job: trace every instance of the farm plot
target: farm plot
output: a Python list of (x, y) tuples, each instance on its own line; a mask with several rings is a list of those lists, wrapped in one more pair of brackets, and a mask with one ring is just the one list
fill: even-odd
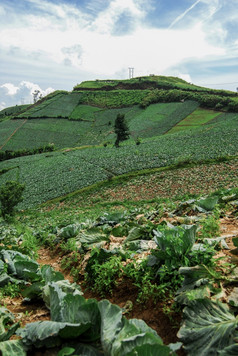
[(50, 117), (48, 118), (57, 117), (69, 117), (70, 115), (77, 105), (80, 99), (80, 94), (76, 93), (58, 93), (60, 94), (54, 96), (53, 98), (43, 101), (43, 102), (22, 114), (20, 117), (26, 117), (35, 118), (46, 117), (44, 118)]
[(138, 136), (143, 138), (150, 137), (158, 135), (162, 135), (172, 128), (175, 125), (196, 109), (198, 105), (196, 102), (191, 101), (187, 101), (183, 103), (163, 103), (153, 104), (148, 107), (142, 112), (133, 119), (130, 123), (130, 129), (134, 138)]
[(14, 132), (19, 127), (22, 125), (23, 121), (21, 120), (8, 120), (0, 123), (0, 146), (2, 146), (6, 141)]
[(56, 101), (61, 98), (65, 95), (67, 95), (67, 92), (61, 92), (57, 91), (51, 94), (41, 102), (38, 102), (30, 107), (29, 110), (26, 111), (18, 116), (18, 118), (26, 118), (34, 116), (38, 111), (43, 110), (49, 105), (53, 104)]
[[(28, 120), (17, 132), (6, 145), (3, 149), (14, 150), (21, 149), (23, 148), (30, 149), (44, 145), (50, 143), (54, 143), (57, 148), (72, 147), (81, 145), (85, 138), (88, 132), (90, 132), (92, 123), (84, 121), (74, 122), (64, 119), (53, 119), (44, 118), (40, 119)], [(21, 122), (23, 121), (17, 120)]]
[(199, 128), (202, 125), (207, 124), (214, 121), (212, 120), (214, 119), (221, 115), (221, 113), (213, 110), (211, 110), (200, 108), (198, 108), (194, 111), (184, 119), (182, 120), (175, 126), (170, 130), (169, 129), (168, 133), (174, 133), (182, 130), (193, 129)]
[(59, 153), (51, 153), (25, 157), (21, 160), (15, 159), (3, 162), (0, 169), (15, 168), (0, 176), (0, 184), (4, 184), (7, 180), (15, 180), (19, 178), (20, 182), (25, 182), (26, 186), (23, 197), (25, 201), (20, 205), (23, 207), (30, 207), (56, 197), (93, 184), (99, 181), (106, 180), (108, 177), (108, 173), (100, 167), (93, 165), (81, 158), (80, 153), (76, 155), (74, 152), (63, 152)]
[(17, 114), (18, 113), (22, 111), (27, 109), (30, 105), (28, 104), (24, 104), (26, 105), (17, 105), (10, 107), (8, 107), (0, 111), (0, 117), (2, 120), (2, 118)]
[(104, 108), (115, 108), (131, 106), (135, 105), (139, 105), (144, 97), (151, 91), (147, 90), (113, 90), (111, 91), (97, 91), (96, 93), (89, 91), (84, 91), (82, 92), (78, 91), (81, 95), (81, 104), (93, 105)]
[[(46, 352), (47, 354), (102, 355), (124, 356), (133, 355), (176, 355), (178, 350), (189, 356), (236, 355), (238, 347), (237, 314), (237, 268), (233, 262), (237, 240), (237, 206), (238, 190), (234, 189), (175, 203), (171, 201), (124, 210), (101, 211), (97, 217), (86, 218), (72, 210), (63, 213), (57, 223), (55, 219), (39, 221), (37, 214), (27, 226), (28, 216), (19, 216), (18, 225), (1, 224), (1, 233), (0, 268), (1, 274), (1, 305), (0, 310), (2, 318), (0, 349), (4, 355), (23, 355)], [(70, 269), (71, 276), (79, 283), (70, 283), (58, 269)], [(51, 253), (46, 247), (41, 248), (39, 263), (34, 259), (38, 243), (51, 247)], [(41, 310), (32, 309), (36, 302), (40, 300)], [(70, 224), (65, 221), (65, 213), (70, 220)], [(27, 298), (27, 304), (22, 302), (22, 297)], [(13, 292), (17, 295), (13, 302)], [(183, 311), (183, 320), (180, 326)]]
[(102, 110), (103, 109), (87, 105), (79, 104), (78, 104), (72, 112), (69, 117), (70, 119), (75, 120), (88, 120), (93, 121), (95, 117), (95, 113)]
[(96, 149), (92, 149), (88, 151), (83, 151), (82, 155), (93, 164), (97, 164), (102, 167), (109, 170), (115, 175), (122, 174), (132, 171), (166, 166), (173, 164), (179, 161), (185, 161), (190, 160), (198, 161), (217, 158), (221, 156), (234, 155), (238, 155), (238, 146), (236, 136), (238, 133), (238, 126), (227, 129), (220, 129), (206, 131), (201, 129), (195, 133), (177, 134), (163, 136), (147, 140), (138, 146), (132, 145), (125, 145), (118, 149), (111, 147), (102, 152)]
[[(238, 143), (237, 139), (238, 131), (238, 127), (234, 125), (230, 127), (219, 127), (206, 129), (205, 127), (194, 132), (187, 131), (186, 134), (179, 133), (161, 136), (156, 139), (149, 139), (138, 146), (131, 144), (122, 145), (119, 149), (112, 147), (91, 148), (71, 151), (67, 152), (59, 152), (19, 158), (6, 161), (0, 163), (0, 170), (6, 168), (19, 166), (19, 172), (20, 182), (26, 183), (26, 190), (24, 194), (24, 201), (22, 207), (32, 206), (58, 196), (63, 195), (117, 175), (139, 170), (168, 166), (179, 162), (190, 161), (200, 161), (238, 154)], [(5, 174), (0, 176), (0, 184), (6, 181)]]

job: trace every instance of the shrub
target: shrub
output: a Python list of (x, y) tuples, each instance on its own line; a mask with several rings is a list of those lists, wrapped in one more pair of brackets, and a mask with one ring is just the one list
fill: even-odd
[(4, 218), (8, 215), (13, 215), (15, 207), (15, 206), (23, 200), (22, 196), (23, 190), (24, 192), (25, 185), (20, 183), (16, 181), (9, 181), (4, 184), (6, 185), (1, 186), (0, 191), (1, 212)]
[(120, 142), (128, 139), (130, 135), (128, 126), (125, 120), (125, 115), (123, 114), (118, 114), (116, 119), (115, 121), (115, 125), (114, 127), (116, 135), (117, 135), (116, 138), (115, 146), (118, 147)]

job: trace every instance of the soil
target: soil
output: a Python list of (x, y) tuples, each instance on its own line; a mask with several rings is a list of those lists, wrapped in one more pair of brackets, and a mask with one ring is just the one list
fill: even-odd
[[(110, 185), (101, 187), (97, 190), (93, 189), (93, 194), (89, 192), (75, 196), (73, 201), (71, 196), (70, 205), (74, 202), (78, 205), (85, 204), (86, 200), (90, 206), (90, 204), (99, 202), (130, 201), (135, 201), (146, 200), (163, 197), (167, 198), (187, 195), (208, 194), (222, 188), (226, 189), (238, 187), (237, 172), (238, 174), (238, 160), (236, 159), (231, 161), (212, 164), (205, 164), (194, 167), (189, 167), (179, 168), (175, 170), (171, 170), (154, 173), (142, 176), (138, 176), (134, 178), (130, 178), (126, 181), (117, 185), (113, 180)], [(67, 206), (67, 200), (63, 203)]]
[[(128, 318), (135, 318), (144, 320), (147, 324), (157, 332), (163, 340), (164, 344), (174, 343), (178, 341), (176, 334), (180, 327), (182, 316), (180, 312), (173, 312), (171, 308), (173, 301), (167, 301), (165, 305), (161, 302), (154, 303), (152, 299), (143, 304), (136, 303), (137, 295), (137, 287), (133, 285), (130, 280), (125, 278), (119, 281), (118, 285), (114, 289), (112, 295), (105, 296), (111, 303), (116, 304), (122, 308), (125, 308), (129, 301), (132, 308), (125, 311), (124, 315)], [(3, 301), (4, 305), (15, 315), (17, 319), (23, 327), (26, 323), (43, 320), (50, 320), (50, 315), (49, 310), (45, 307), (43, 303), (25, 303), (21, 297), (15, 298), (6, 297)], [(232, 238), (238, 236), (238, 217), (228, 213), (226, 216), (220, 219), (220, 224), (221, 236), (226, 237), (226, 241), (228, 245), (229, 249), (218, 252), (218, 257), (225, 257), (229, 263), (233, 257), (237, 258), (236, 263), (238, 266), (238, 258), (232, 253), (235, 248), (232, 242)], [(73, 282), (73, 279), (69, 272), (62, 271), (61, 264), (62, 257), (58, 254), (57, 250), (53, 251), (42, 247), (38, 252), (38, 263), (51, 265), (54, 269), (63, 273), (65, 278)], [(94, 298), (98, 300), (103, 298), (82, 286), (85, 298)], [(177, 353), (181, 356), (185, 355), (184, 351), (182, 350)], [(166, 313), (165, 310), (170, 310), (170, 313)], [(38, 353), (34, 355), (43, 355)], [(227, 294), (231, 292), (230, 289)]]

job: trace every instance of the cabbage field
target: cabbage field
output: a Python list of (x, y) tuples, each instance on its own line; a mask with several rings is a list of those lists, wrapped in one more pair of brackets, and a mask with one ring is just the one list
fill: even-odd
[[(10, 108), (0, 112), (0, 342), (0, 355), (5, 356), (137, 356), (201, 356), (238, 355), (238, 292), (237, 288), (238, 208), (238, 182), (237, 178), (238, 156), (238, 93), (204, 88), (192, 85), (179, 78), (154, 76), (124, 80), (99, 80), (81, 83), (72, 92), (56, 91), (41, 99), (33, 105)], [(115, 122), (118, 115), (125, 118), (130, 134), (128, 139), (115, 146), (116, 137)], [(21, 188), (22, 198), (11, 191), (9, 187)]]
[[(3, 356), (45, 355), (49, 352), (53, 355), (109, 355), (113, 356), (130, 355), (180, 355), (181, 350), (187, 356), (230, 355), (237, 353), (237, 287), (237, 266), (230, 262), (238, 242), (234, 232), (224, 230), (229, 225), (237, 229), (237, 212), (238, 190), (233, 189), (194, 198), (187, 201), (167, 201), (125, 210), (113, 210), (101, 212), (98, 216), (91, 218), (74, 214), (72, 209), (67, 213), (71, 223), (61, 220), (60, 224), (52, 217), (43, 225), (40, 217), (18, 215), (18, 225), (10, 224), (1, 224), (0, 269), (1, 300), (5, 303), (0, 308), (0, 350)], [(61, 257), (61, 271), (42, 261), (43, 256), (36, 261), (38, 248), (51, 251), (53, 261), (57, 252)], [(138, 318), (133, 317), (133, 310), (140, 305), (149, 306), (148, 301), (152, 301), (148, 323)], [(121, 308), (108, 300), (124, 289), (127, 296)], [(19, 302), (25, 304), (25, 312), (23, 316), (13, 306)], [(64, 274), (67, 270), (71, 270), (71, 275), (77, 283), (65, 278)], [(177, 325), (174, 318), (183, 313), (183, 320)], [(167, 324), (162, 326), (161, 321), (167, 314)], [(35, 310), (34, 305), (41, 305), (41, 310)], [(13, 305), (9, 296), (15, 296)], [(31, 314), (33, 321), (26, 321)], [(162, 340), (167, 337), (168, 343)], [(223, 231), (219, 224), (223, 224)]]
[(118, 149), (112, 146), (104, 147), (93, 147), (82, 149), (54, 152), (32, 156), (22, 157), (0, 162), (0, 170), (8, 170), (0, 176), (0, 185), (9, 180), (18, 180), (26, 185), (22, 207), (28, 207), (72, 192), (102, 181), (108, 180), (115, 176), (146, 169), (162, 168), (175, 164), (186, 162), (200, 162), (212, 159), (225, 158), (233, 156), (237, 156), (238, 150), (237, 134), (238, 135), (237, 119), (231, 115), (230, 120), (214, 123), (214, 127), (206, 126), (195, 131), (187, 131), (184, 133), (168, 134), (145, 140), (139, 145), (135, 145), (132, 141), (124, 144)]

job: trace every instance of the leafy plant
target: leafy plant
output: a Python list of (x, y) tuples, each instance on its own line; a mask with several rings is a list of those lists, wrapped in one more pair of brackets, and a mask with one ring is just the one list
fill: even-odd
[(178, 333), (178, 336), (184, 344), (184, 347), (188, 355), (195, 356), (206, 355), (217, 355), (219, 351), (224, 353), (227, 347), (233, 348), (237, 349), (237, 345), (235, 342), (238, 336), (238, 332), (237, 328), (238, 324), (238, 319), (229, 309), (227, 305), (218, 301), (216, 302), (206, 299), (200, 299), (191, 302), (184, 310), (184, 321)]
[(196, 225), (185, 225), (181, 227), (173, 227), (167, 228), (161, 227), (154, 231), (154, 239), (157, 245), (158, 245), (158, 249), (154, 250), (148, 260), (149, 266), (160, 266), (164, 265), (170, 268), (176, 269), (182, 265), (190, 265), (189, 255), (195, 242), (196, 238), (195, 234), (197, 229)]
[[(117, 280), (122, 274), (122, 260), (121, 256), (115, 255), (110, 254), (105, 252), (106, 250), (101, 249), (100, 251), (96, 250), (93, 251), (91, 256), (87, 263), (86, 270), (85, 280), (91, 284), (93, 290), (103, 296), (107, 294), (112, 292), (113, 287), (117, 284)], [(106, 257), (104, 261), (102, 256)]]
[(6, 185), (1, 186), (0, 191), (1, 212), (3, 217), (6, 218), (7, 215), (13, 215), (15, 207), (15, 206), (23, 200), (22, 195), (23, 192), (25, 188), (24, 184), (20, 184), (19, 182), (15, 181), (9, 181), (4, 184)]

